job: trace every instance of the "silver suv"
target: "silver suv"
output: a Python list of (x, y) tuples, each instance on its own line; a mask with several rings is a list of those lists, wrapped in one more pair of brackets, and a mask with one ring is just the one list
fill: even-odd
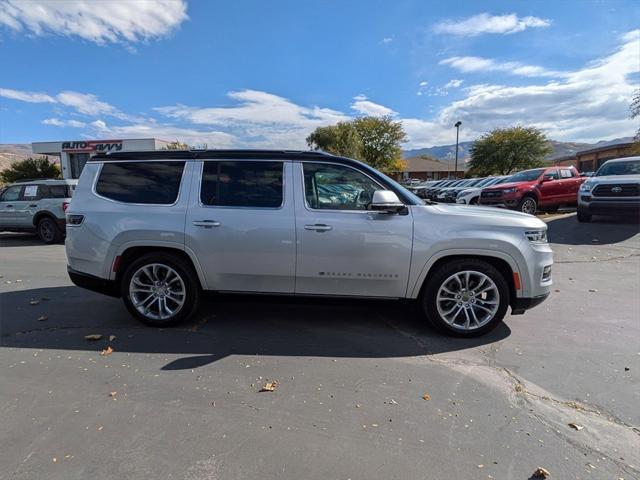
[(606, 161), (595, 174), (582, 183), (578, 193), (578, 205), (577, 218), (579, 222), (589, 222), (594, 214), (601, 215), (632, 215), (640, 219), (640, 157), (627, 157)]
[(0, 231), (35, 231), (44, 243), (56, 243), (63, 240), (65, 233), (65, 212), (78, 180), (33, 179), (20, 181), (6, 187), (0, 194)]
[(493, 209), (426, 203), (381, 173), (357, 161), (317, 152), (228, 150), (203, 151), (164, 151), (108, 154), (94, 157), (87, 162), (67, 214), (67, 250), (69, 276), (76, 285), (122, 298), (130, 313), (151, 326), (166, 326), (187, 319), (196, 312), (203, 291), (410, 299), (420, 302), (427, 317), (439, 328), (460, 336), (480, 335), (499, 325), (510, 306), (515, 315), (542, 302), (550, 293), (552, 252), (547, 242), (547, 225), (531, 215)]

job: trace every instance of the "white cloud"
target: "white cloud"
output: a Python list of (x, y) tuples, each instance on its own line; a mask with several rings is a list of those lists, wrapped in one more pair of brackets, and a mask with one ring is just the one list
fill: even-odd
[(15, 89), (0, 88), (0, 97), (10, 98), (9, 99), (27, 102), (32, 103), (55, 103), (56, 101), (54, 98), (44, 93), (38, 92), (33, 92), (14, 90)]
[(535, 84), (513, 87), (494, 84), (476, 85), (468, 88), (466, 98), (452, 103), (440, 112), (441, 123), (447, 125), (461, 119), (467, 136), (473, 137), (492, 128), (521, 124), (539, 127), (556, 140), (588, 141), (632, 135), (635, 129), (634, 121), (628, 119), (629, 112), (628, 108), (635, 86), (629, 77), (640, 72), (638, 53), (640, 49), (640, 29), (623, 35), (620, 48), (609, 56), (594, 62), (582, 69), (566, 73), (562, 79), (539, 85)]
[(170, 141), (177, 140), (194, 146), (206, 144), (208, 148), (230, 148), (237, 145), (237, 140), (233, 135), (221, 131), (211, 130), (201, 130), (190, 128), (182, 128), (167, 124), (157, 123), (153, 120), (146, 123), (135, 123), (127, 125), (110, 125), (102, 120), (96, 120), (90, 124), (92, 135), (100, 137), (123, 138), (146, 138), (150, 137), (159, 138)]
[(27, 2), (18, 0), (1, 0), (0, 5), (0, 24), (15, 32), (26, 32), (33, 35), (53, 34), (67, 36), (76, 36), (100, 44), (122, 42), (131, 43), (159, 38), (168, 35), (184, 21), (188, 19), (186, 0), (67, 0), (63, 1), (41, 0), (31, 0)]
[(538, 28), (547, 27), (551, 24), (550, 20), (532, 16), (519, 17), (517, 14), (495, 15), (491, 15), (487, 13), (482, 13), (459, 21), (447, 20), (437, 24), (434, 29), (436, 33), (441, 33), (454, 35), (471, 37), (483, 34), (511, 34), (523, 31), (529, 28)]
[(464, 80), (458, 79), (451, 79), (444, 87), (445, 89), (458, 88), (462, 85), (463, 81)]
[(57, 118), (49, 118), (42, 121), (41, 124), (59, 127), (64, 127), (83, 128), (88, 125), (84, 122), (79, 121), (71, 119), (72, 120), (65, 120)]
[(382, 43), (384, 44), (388, 44), (392, 42), (393, 41), (393, 37), (385, 37), (382, 39)]
[(351, 105), (351, 109), (362, 115), (369, 116), (392, 116), (396, 115), (396, 112), (389, 108), (379, 104), (377, 104), (369, 100), (366, 96), (361, 94), (354, 97), (354, 101)]
[(442, 65), (447, 65), (461, 72), (467, 73), (478, 72), (503, 72), (515, 75), (531, 77), (557, 77), (565, 75), (563, 72), (549, 70), (539, 66), (528, 65), (518, 62), (499, 62), (495, 60), (486, 58), (471, 56), (454, 56), (442, 60), (438, 63)]

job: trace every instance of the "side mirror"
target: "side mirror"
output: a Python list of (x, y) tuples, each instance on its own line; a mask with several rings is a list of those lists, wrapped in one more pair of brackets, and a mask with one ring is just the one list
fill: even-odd
[(544, 175), (541, 181), (541, 183), (542, 183), (554, 180), (554, 177), (550, 175)]
[(398, 214), (406, 208), (404, 204), (400, 201), (395, 192), (388, 190), (376, 190), (373, 194), (371, 203), (367, 207), (368, 210), (389, 214)]

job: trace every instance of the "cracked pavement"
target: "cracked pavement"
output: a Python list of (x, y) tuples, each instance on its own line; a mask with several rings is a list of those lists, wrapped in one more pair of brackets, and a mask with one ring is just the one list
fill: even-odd
[[(487, 336), (471, 341), (445, 337), (434, 332), (410, 303), (227, 296), (208, 299), (194, 323), (171, 329), (148, 329), (130, 318), (119, 301), (73, 287), (66, 276), (63, 246), (43, 246), (31, 236), (0, 234), (0, 448), (0, 479), (167, 478), (185, 480), (245, 478), (345, 479), (528, 479), (539, 465), (551, 471), (551, 479), (640, 479), (640, 226), (601, 219), (592, 224), (579, 224), (572, 213), (545, 218), (555, 253), (554, 292), (547, 302), (521, 316), (507, 317), (506, 324)], [(270, 380), (279, 380), (275, 392), (258, 392)], [(102, 333), (103, 339), (90, 343), (84, 335)], [(99, 354), (109, 344), (115, 351), (106, 357)]]

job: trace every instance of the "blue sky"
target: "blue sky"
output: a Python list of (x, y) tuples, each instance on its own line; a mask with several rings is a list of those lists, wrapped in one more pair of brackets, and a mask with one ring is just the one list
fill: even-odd
[(402, 121), (409, 137), (407, 149), (455, 142), (454, 121), (462, 120), (461, 139), (472, 139), (492, 128), (519, 124), (539, 126), (554, 140), (593, 141), (632, 135), (638, 124), (627, 117), (633, 89), (640, 87), (640, 3), (633, 1), (435, 1), (241, 1), (231, 2), (163, 0), (97, 2), (69, 0), (63, 2), (0, 0), (0, 143), (89, 138), (136, 138), (153, 136), (213, 147), (303, 148), (306, 135), (316, 127), (363, 115), (391, 115)]

